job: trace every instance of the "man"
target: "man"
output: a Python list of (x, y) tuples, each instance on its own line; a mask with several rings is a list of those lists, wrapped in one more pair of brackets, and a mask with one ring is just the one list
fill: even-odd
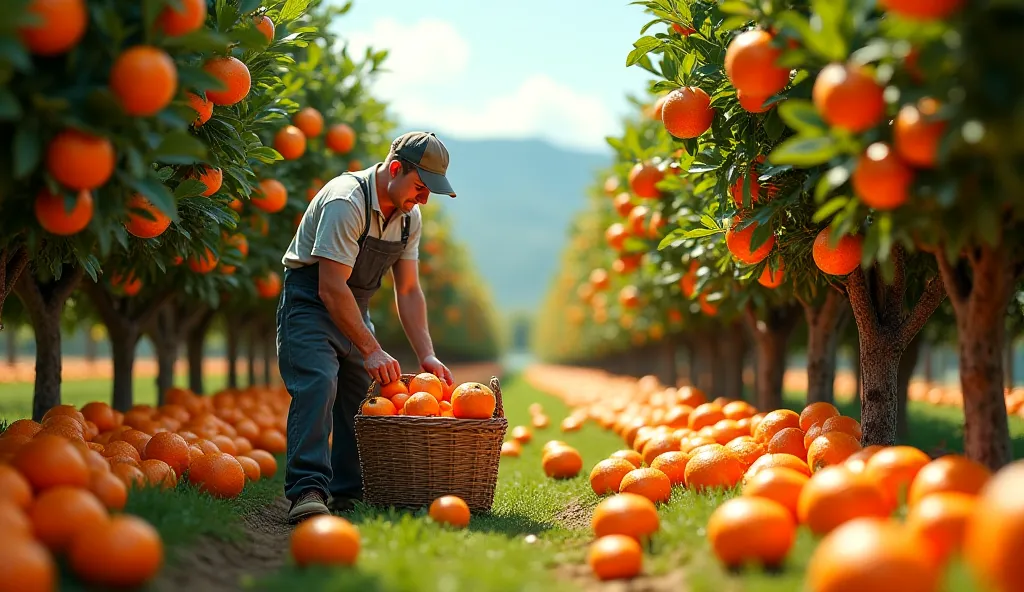
[[(378, 344), (367, 308), (385, 273), (392, 270), (399, 318), (424, 372), (432, 373), (451, 386), (452, 372), (436, 358), (427, 325), (426, 303), (418, 279), (418, 248), (423, 224), (419, 204), (426, 204), (430, 193), (456, 195), (445, 175), (449, 162), (448, 150), (432, 132), (410, 132), (395, 139), (385, 160), (365, 170), (342, 174), (325, 185), (310, 203), (282, 260), (286, 268), (277, 317), (280, 374), (292, 398), (287, 421), (285, 496), (292, 502), (288, 519), (294, 523), (315, 515), (347, 510), (362, 496), (362, 482), (354, 431), (354, 417), (373, 379), (384, 385), (401, 377), (399, 363)], [(333, 447), (327, 442), (333, 428)]]

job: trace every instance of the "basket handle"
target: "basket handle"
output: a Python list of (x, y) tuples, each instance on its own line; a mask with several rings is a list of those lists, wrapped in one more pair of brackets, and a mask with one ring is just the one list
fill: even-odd
[(493, 416), (495, 418), (504, 418), (503, 401), (499, 378), (492, 376), (489, 386), (494, 393), (496, 400), (496, 404)]

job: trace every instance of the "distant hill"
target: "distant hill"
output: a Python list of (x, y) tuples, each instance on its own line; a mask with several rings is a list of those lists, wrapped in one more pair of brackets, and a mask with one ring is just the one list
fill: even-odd
[(534, 309), (538, 306), (554, 273), (565, 243), (567, 226), (584, 204), (584, 190), (594, 179), (595, 171), (611, 162), (610, 148), (608, 155), (567, 150), (540, 140), (468, 140), (442, 136), (451, 158), (448, 176), (458, 195), (454, 201), (444, 196), (432, 196), (431, 201), (439, 201), (450, 215), (461, 238), (472, 249), (475, 266), (489, 283), (497, 305), (502, 311)]

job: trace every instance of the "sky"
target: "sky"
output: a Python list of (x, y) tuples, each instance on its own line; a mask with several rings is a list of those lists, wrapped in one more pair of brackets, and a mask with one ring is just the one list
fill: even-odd
[(459, 138), (517, 138), (544, 139), (559, 147), (603, 153), (609, 149), (603, 137), (621, 132), (621, 118), (630, 112), (627, 94), (641, 95), (651, 75), (637, 66), (625, 67), (625, 60), (643, 25), (651, 19), (642, 6), (630, 5), (628, 0), (518, 0), (510, 3), (487, 0), (355, 0), (350, 12), (339, 18), (332, 30), (349, 40), (353, 56), (361, 56), (366, 46), (391, 51), (384, 65), (389, 72), (382, 74), (373, 86), (376, 96), (389, 102), (402, 127), (416, 126)]

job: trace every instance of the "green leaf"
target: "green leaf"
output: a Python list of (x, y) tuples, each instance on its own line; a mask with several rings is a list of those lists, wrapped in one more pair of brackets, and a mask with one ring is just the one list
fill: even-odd
[(836, 197), (828, 201), (816, 211), (812, 219), (813, 223), (819, 223), (829, 218), (845, 207), (850, 200), (850, 198), (843, 196), (839, 197)]
[(717, 231), (721, 231), (723, 229), (718, 225), (717, 221), (712, 218), (706, 214), (702, 214), (700, 221), (703, 227), (709, 229)]
[(748, 4), (741, 0), (726, 0), (719, 5), (718, 10), (724, 14), (746, 16), (754, 16), (754, 9)]
[(776, 165), (788, 164), (800, 167), (811, 167), (825, 163), (838, 154), (839, 146), (831, 136), (811, 137), (798, 136), (786, 140), (773, 150), (768, 157), (769, 161)]
[(142, 178), (134, 178), (118, 170), (118, 176), (122, 183), (132, 188), (145, 197), (159, 210), (171, 218), (172, 222), (178, 222), (178, 217), (175, 199), (169, 188), (152, 175)]
[(791, 128), (803, 136), (807, 137), (825, 134), (829, 128), (819, 114), (811, 101), (799, 99), (790, 99), (778, 106), (778, 113), (781, 119)]
[(685, 239), (686, 230), (680, 228), (676, 228), (663, 237), (658, 246), (658, 250), (660, 251), (670, 246), (674, 246), (678, 243)]
[(310, 0), (287, 0), (278, 15), (278, 22), (283, 24), (294, 20), (303, 14), (310, 4)]
[(708, 228), (698, 228), (684, 232), (684, 238), (689, 239), (698, 239), (724, 232), (721, 228), (714, 229)]
[(627, 57), (626, 67), (631, 66), (639, 61), (640, 58), (650, 52), (663, 46), (665, 41), (651, 36), (643, 36), (634, 43), (634, 48)]
[(17, 127), (13, 138), (14, 162), (14, 169), (13, 174), (15, 179), (23, 179), (34, 171), (40, 162), (42, 155), (42, 147), (36, 119)]
[(207, 149), (205, 144), (199, 139), (184, 131), (171, 132), (163, 136), (159, 145), (150, 155), (151, 160), (171, 164), (193, 164), (204, 161), (207, 157)]
[(0, 87), (0, 121), (14, 121), (21, 117), (22, 110), (17, 98), (9, 88)]

